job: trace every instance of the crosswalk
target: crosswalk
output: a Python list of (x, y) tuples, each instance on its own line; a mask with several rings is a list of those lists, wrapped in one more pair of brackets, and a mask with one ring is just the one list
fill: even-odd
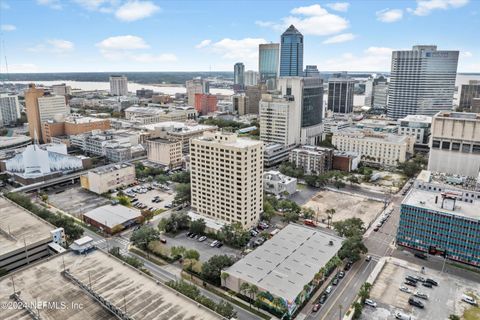
[(115, 247), (119, 247), (120, 251), (121, 254), (124, 255), (128, 254), (128, 250), (129, 240), (124, 238), (118, 237), (114, 237), (110, 239), (109, 239), (107, 244), (107, 239), (103, 238), (104, 239), (100, 239), (93, 242), (93, 245), (99, 248), (107, 250), (112, 248)]

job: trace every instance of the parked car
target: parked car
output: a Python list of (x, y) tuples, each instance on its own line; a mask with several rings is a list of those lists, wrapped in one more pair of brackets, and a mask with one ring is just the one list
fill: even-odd
[(379, 227), (376, 227), (372, 230), (375, 232), (379, 231)]
[(219, 241), (218, 240), (214, 240), (210, 245), (210, 247), (216, 247), (216, 245), (217, 245)]
[(417, 287), (417, 286), (416, 282), (410, 281), (409, 282), (408, 280), (403, 283), (409, 286), (416, 287)]
[(332, 281), (332, 285), (337, 285), (339, 281), (339, 279), (335, 277)]
[(188, 237), (190, 237), (193, 233), (194, 232), (189, 232), (185, 235)]
[(344, 277), (345, 275), (346, 274), (342, 271), (341, 270), (338, 274), (338, 278), (340, 278), (340, 279)]
[(415, 282), (416, 284), (417, 280), (417, 279), (411, 276), (407, 276), (406, 278), (405, 276), (406, 281)]
[(312, 312), (317, 312), (320, 308), (320, 304), (314, 304), (312, 310)]
[(397, 311), (395, 314), (395, 318), (401, 320), (411, 320), (411, 316), (409, 316)]
[(428, 288), (432, 288), (434, 286), (429, 282), (425, 282), (423, 283), (422, 284), (422, 285)]
[(416, 252), (414, 255), (415, 257), (425, 260), (427, 259), (427, 255), (423, 253), (419, 252)]
[(205, 241), (207, 238), (206, 236), (202, 236), (198, 238), (198, 241), (201, 242)]
[(414, 275), (416, 276), (410, 276), (420, 282), (425, 282), (426, 280), (426, 279), (420, 276)]
[(369, 254), (366, 258), (366, 260), (367, 262), (371, 261), (372, 258)]
[(258, 235), (258, 232), (255, 230), (251, 230), (250, 233), (252, 237), (254, 237)]
[(463, 301), (469, 304), (473, 305), (477, 305), (477, 301), (472, 297), (464, 294), (462, 297), (462, 301)]
[(438, 282), (432, 279), (428, 278), (424, 281), (431, 284), (435, 286), (438, 286)]
[(320, 303), (318, 304), (322, 304), (326, 302), (324, 301), (326, 301), (328, 296), (327, 297), (327, 293), (326, 295), (325, 293), (321, 295), (318, 302)]
[(419, 308), (424, 308), (424, 304), (420, 301), (416, 299), (415, 299), (412, 297), (410, 297), (408, 301), (410, 305), (412, 305)]
[(160, 238), (160, 242), (166, 244), (167, 242), (168, 241), (164, 238)]
[(331, 285), (327, 287), (325, 291), (326, 294), (330, 294), (332, 292), (333, 288)]
[(365, 304), (375, 308), (377, 307), (377, 303), (374, 301), (370, 299), (365, 299)]
[(424, 293), (417, 291), (414, 294), (414, 296), (425, 300), (428, 300), (428, 295)]
[(165, 208), (172, 208), (172, 203), (167, 203), (169, 204), (165, 204)]
[(221, 248), (223, 245), (223, 243), (219, 241), (216, 246), (217, 248)]
[(191, 233), (189, 237), (190, 238), (195, 238), (193, 237), (198, 236), (194, 233)]
[(400, 286), (399, 290), (406, 293), (410, 293), (411, 292), (409, 288), (405, 286)]

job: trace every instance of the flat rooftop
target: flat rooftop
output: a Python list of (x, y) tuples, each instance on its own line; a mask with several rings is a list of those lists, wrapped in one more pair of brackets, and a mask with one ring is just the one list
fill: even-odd
[[(16, 291), (21, 291), (20, 296), (25, 303), (44, 302), (64, 302), (67, 309), (54, 308), (39, 310), (40, 317), (45, 320), (95, 320), (118, 319), (98, 302), (91, 298), (81, 287), (62, 275), (64, 261), (66, 267), (72, 275), (88, 286), (90, 283), (93, 290), (115, 306), (123, 311), (126, 303), (127, 315), (134, 319), (151, 320), (187, 319), (192, 320), (223, 319), (219, 316), (205, 307), (200, 307), (193, 301), (179, 294), (175, 291), (138, 271), (107, 254), (101, 251), (96, 250), (86, 255), (77, 255), (71, 252), (56, 256), (48, 260), (17, 271), (0, 280), (0, 303), (4, 304), (14, 301), (9, 298), (13, 291), (11, 277), (13, 276)], [(1, 319), (24, 320), (31, 320), (30, 315), (24, 310), (20, 308), (9, 308), (1, 311)], [(71, 308), (73, 303), (82, 304), (81, 308), (75, 309)]]
[[(445, 208), (441, 208), (442, 200), (441, 192), (435, 192), (418, 189), (413, 188), (408, 194), (406, 198), (403, 200), (402, 205), (408, 205), (446, 213), (465, 217), (469, 218), (480, 219), (480, 203), (474, 200), (473, 203), (463, 201), (459, 200), (456, 201), (455, 210), (450, 210)], [(436, 197), (438, 197), (437, 203), (435, 203)]]
[[(230, 275), (256, 285), (261, 289), (267, 290), (273, 295), (293, 301), (303, 289), (304, 285), (311, 281), (316, 273), (332, 258), (336, 255), (341, 246), (343, 239), (339, 237), (320, 230), (295, 224), (289, 224), (276, 235), (225, 271)], [(333, 241), (333, 245), (329, 245), (329, 241)]]
[(51, 237), (50, 231), (56, 229), (53, 226), (24, 209), (16, 205), (3, 197), (0, 197), (0, 256), (21, 248), (28, 246)]
[(98, 174), (102, 174), (106, 173), (111, 172), (129, 167), (132, 167), (133, 165), (125, 163), (120, 163), (122, 164), (114, 164), (97, 168), (90, 171)]
[(135, 219), (141, 216), (140, 211), (136, 209), (132, 209), (119, 204), (114, 206), (112, 205), (105, 205), (94, 209), (84, 214), (85, 216), (102, 224), (110, 228), (112, 228), (117, 225), (120, 225), (130, 220)]
[(351, 138), (358, 139), (366, 140), (387, 142), (395, 144), (401, 144), (406, 143), (408, 137), (406, 136), (374, 131), (368, 129), (346, 128), (333, 133), (335, 135), (342, 136), (346, 136)]
[(480, 113), (473, 113), (461, 112), (443, 111), (439, 111), (435, 116), (435, 118), (452, 118), (456, 119), (473, 120), (480, 120)]
[[(174, 121), (167, 121), (163, 122), (155, 123), (153, 124), (143, 125), (142, 128), (150, 131), (154, 131), (158, 128), (165, 128), (171, 133), (176, 134), (185, 134), (205, 131), (206, 130), (212, 130), (217, 128), (217, 126), (198, 124), (187, 123)], [(168, 130), (169, 128), (172, 130)]]

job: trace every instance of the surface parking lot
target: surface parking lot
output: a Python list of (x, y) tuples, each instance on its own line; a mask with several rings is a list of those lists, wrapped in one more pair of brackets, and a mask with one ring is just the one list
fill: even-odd
[[(468, 293), (474, 293), (477, 297), (480, 296), (480, 284), (467, 281), (467, 280), (436, 271), (432, 270), (426, 270), (422, 274), (420, 265), (412, 264), (402, 260), (396, 259), (386, 263), (381, 273), (374, 284), (370, 294), (371, 298), (377, 302), (377, 308), (365, 306), (361, 319), (366, 320), (386, 320), (395, 319), (395, 312), (399, 311), (415, 320), (440, 320), (447, 319), (450, 314), (461, 315), (467, 309), (472, 307), (466, 303), (461, 301), (463, 294)], [(431, 278), (438, 282), (438, 286), (434, 286), (431, 288), (424, 287), (419, 281), (416, 288), (404, 284), (406, 276), (420, 276), (424, 278)], [(428, 300), (413, 297), (425, 304), (424, 310), (410, 305), (408, 301), (415, 291), (427, 294)], [(406, 286), (412, 293), (400, 292), (400, 286)]]
[[(153, 190), (150, 190), (145, 193), (135, 193), (135, 198), (137, 198), (139, 203), (145, 204), (148, 208), (152, 207), (155, 209), (169, 209), (164, 206), (173, 202), (175, 195), (173, 190), (163, 190), (154, 188)], [(157, 195), (162, 201), (160, 202), (151, 202)], [(136, 187), (131, 188), (127, 188), (123, 191), (126, 192)], [(148, 184), (144, 184), (145, 187), (150, 185)]]
[(202, 242), (200, 242), (196, 239), (186, 237), (187, 232), (182, 232), (174, 236), (166, 234), (162, 237), (166, 238), (167, 242), (166, 246), (170, 248), (174, 246), (182, 246), (188, 249), (194, 249), (200, 253), (200, 261), (206, 261), (215, 255), (225, 255), (234, 256), (240, 259), (241, 255), (241, 251), (236, 249), (231, 248), (225, 245), (220, 248), (212, 247), (209, 245), (215, 240), (211, 239), (208, 239)]
[(51, 190), (47, 191), (49, 199), (48, 200), (53, 206), (73, 215), (81, 219), (81, 215), (100, 206), (110, 203), (108, 199), (82, 188), (78, 185), (73, 185), (65, 189)]

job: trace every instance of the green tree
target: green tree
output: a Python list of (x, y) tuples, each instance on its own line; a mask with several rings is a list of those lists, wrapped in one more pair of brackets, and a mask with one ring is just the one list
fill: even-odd
[(451, 320), (460, 320), (462, 319), (458, 316), (454, 314), (451, 314), (448, 319)]
[(172, 257), (178, 259), (184, 256), (184, 255), (186, 251), (185, 247), (181, 246), (174, 246), (170, 248), (171, 255)]
[(200, 256), (199, 252), (193, 249), (189, 249), (188, 251), (187, 249), (183, 255), (184, 258), (187, 259), (199, 260)]
[(266, 221), (270, 221), (271, 219), (275, 214), (275, 210), (272, 204), (266, 199), (265, 198), (263, 208), (263, 212), (261, 215), (261, 219)]
[(194, 233), (197, 234), (203, 235), (205, 233), (206, 223), (204, 219), (197, 219), (199, 220), (192, 221), (190, 224), (190, 226), (189, 231)]
[(353, 261), (357, 261), (360, 259), (360, 255), (368, 252), (367, 248), (364, 244), (362, 235), (355, 235), (348, 238), (342, 243), (342, 247), (339, 251), (338, 256), (343, 259), (347, 258)]
[(131, 206), (131, 202), (129, 198), (126, 196), (118, 196), (117, 198), (120, 204), (124, 206), (130, 207)]
[(224, 225), (217, 234), (218, 238), (223, 241), (227, 244), (236, 248), (240, 248), (246, 245), (250, 239), (250, 233), (246, 230), (243, 229), (241, 224), (237, 222), (228, 225)]
[(150, 221), (153, 217), (154, 216), (154, 212), (149, 210), (142, 210), (141, 213), (142, 216), (146, 222)]
[(176, 192), (174, 200), (174, 203), (178, 205), (186, 203), (190, 203), (191, 199), (191, 188), (190, 183), (178, 183), (175, 190)]
[(221, 285), (224, 286), (226, 285), (226, 282), (230, 275), (226, 272), (222, 272), (221, 275)]
[(131, 237), (130, 240), (134, 245), (140, 248), (145, 249), (147, 248), (149, 242), (160, 239), (160, 236), (159, 231), (153, 228), (147, 226), (143, 226), (133, 232)]
[(333, 216), (336, 212), (337, 211), (333, 208), (326, 210), (327, 216), (328, 228), (330, 228), (330, 225), (332, 221), (333, 217)]
[(359, 291), (359, 297), (361, 298), (362, 304), (366, 302), (364, 301), (370, 297), (370, 291), (372, 287), (372, 284), (365, 282), (361, 287)]
[(185, 171), (175, 172), (171, 177), (171, 180), (178, 183), (186, 184), (190, 183), (190, 173)]
[(354, 308), (353, 319), (359, 319), (362, 313), (363, 305), (358, 302), (355, 302), (353, 305)]
[(315, 212), (312, 208), (306, 207), (305, 207), (301, 209), (302, 215), (304, 219), (313, 219), (315, 216)]
[(245, 282), (241, 283), (239, 290), (241, 294), (244, 294), (242, 295), (247, 296), (247, 292), (249, 291), (250, 287), (250, 286), (248, 282)]
[(347, 180), (349, 181), (351, 186), (354, 184), (360, 184), (360, 181), (356, 175), (351, 175)]
[(169, 233), (175, 233), (182, 230), (186, 230), (189, 228), (190, 224), (190, 218), (187, 214), (183, 213), (172, 213), (169, 218), (162, 218), (158, 225), (159, 230), (162, 231)]
[(212, 257), (207, 261), (203, 265), (201, 274), (202, 278), (213, 283), (217, 285), (221, 285), (221, 277), (220, 279), (221, 270), (232, 265), (233, 265), (234, 261), (232, 257), (225, 255), (216, 255)]
[(345, 220), (339, 221), (333, 223), (333, 226), (336, 232), (342, 237), (351, 237), (355, 235), (362, 234), (364, 233), (364, 225), (363, 221), (359, 218), (350, 218)]
[(287, 223), (294, 222), (298, 221), (299, 217), (299, 214), (296, 212), (292, 211), (288, 211), (284, 213), (283, 212), (282, 221), (283, 222)]
[(344, 188), (347, 185), (341, 180), (337, 180), (337, 178), (334, 182), (334, 186), (338, 189)]

